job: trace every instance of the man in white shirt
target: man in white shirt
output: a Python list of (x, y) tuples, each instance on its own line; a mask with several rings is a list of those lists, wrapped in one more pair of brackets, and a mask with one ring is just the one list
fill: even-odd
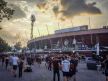
[(13, 72), (14, 77), (16, 77), (16, 72), (18, 65), (19, 58), (18, 57), (14, 55), (12, 58), (12, 60)]
[(68, 81), (69, 73), (70, 66), (70, 62), (67, 58), (67, 56), (65, 56), (64, 59), (61, 64), (62, 64), (62, 68), (64, 81)]

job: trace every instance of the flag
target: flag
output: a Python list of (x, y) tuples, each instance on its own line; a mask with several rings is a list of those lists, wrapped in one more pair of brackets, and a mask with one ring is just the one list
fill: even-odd
[(99, 47), (99, 43), (97, 43), (96, 46), (96, 54), (99, 55), (99, 49), (100, 51)]

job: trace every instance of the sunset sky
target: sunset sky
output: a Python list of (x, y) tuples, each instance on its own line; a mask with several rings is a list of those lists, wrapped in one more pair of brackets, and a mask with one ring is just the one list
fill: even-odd
[[(65, 28), (74, 27), (82, 25), (87, 25), (92, 26), (88, 28), (100, 28), (105, 25), (108, 25), (108, 0), (6, 0), (4, 1), (8, 2), (8, 6), (14, 9), (15, 11), (15, 12), (12, 19), (8, 21), (9, 20), (4, 19), (0, 24), (0, 28), (1, 27), (4, 29), (0, 30), (0, 37), (1, 37), (5, 40), (11, 45), (15, 44), (16, 42), (21, 41), (23, 45), (26, 45), (27, 42), (30, 38), (31, 20), (30, 18), (32, 14), (34, 14), (36, 18), (36, 20), (34, 26), (34, 37), (39, 37), (38, 29), (40, 32), (40, 34), (41, 36), (46, 35), (48, 34), (47, 30), (47, 26), (50, 34), (53, 34), (55, 30), (59, 29), (60, 26), (61, 29)], [(90, 25), (89, 22), (89, 18), (90, 20)], [(58, 24), (59, 22), (59, 27), (58, 28)]]

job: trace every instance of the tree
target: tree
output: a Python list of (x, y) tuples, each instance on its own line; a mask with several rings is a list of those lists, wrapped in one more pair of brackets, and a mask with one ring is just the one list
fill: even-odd
[(14, 15), (14, 10), (10, 8), (7, 6), (7, 2), (3, 1), (5, 0), (0, 0), (0, 21), (1, 23), (3, 19), (6, 18), (9, 20), (11, 18), (12, 18), (13, 13)]
[(2, 30), (2, 27), (0, 27), (0, 30)]
[(1, 38), (0, 39), (0, 52), (4, 52), (11, 51), (11, 47), (7, 44), (9, 43), (5, 43), (7, 42)]
[(16, 50), (20, 50), (21, 48), (21, 42), (17, 42), (14, 46)]
[(3, 29), (1, 25), (0, 26), (0, 30), (2, 30)]

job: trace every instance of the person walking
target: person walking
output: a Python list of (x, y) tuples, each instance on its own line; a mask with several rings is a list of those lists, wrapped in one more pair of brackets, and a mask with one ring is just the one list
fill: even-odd
[(23, 77), (22, 76), (24, 65), (24, 59), (20, 57), (18, 65), (19, 73), (19, 78)]
[(69, 77), (71, 78), (72, 76), (73, 80), (74, 81), (76, 81), (76, 75), (78, 62), (76, 58), (74, 58), (76, 57), (72, 55), (71, 58), (70, 62), (70, 66)]
[(49, 57), (48, 62), (48, 70), (51, 71), (52, 69), (52, 65), (51, 67), (52, 63), (52, 57)]
[(9, 62), (9, 58), (10, 57), (6, 56), (5, 60), (5, 64), (6, 70), (8, 68)]
[(61, 64), (62, 69), (63, 73), (63, 77), (64, 81), (68, 81), (69, 79), (69, 74), (70, 66), (70, 62), (68, 58), (66, 57), (68, 56), (65, 56)]
[(56, 75), (57, 73), (58, 81), (60, 81), (60, 75), (59, 71), (60, 65), (59, 61), (56, 56), (55, 58), (54, 56), (52, 64), (53, 66), (52, 65), (53, 69), (53, 81), (55, 81), (56, 77)]
[(19, 58), (15, 55), (12, 57), (12, 60), (13, 72), (14, 77), (16, 77), (16, 73), (18, 65)]
[(1, 59), (2, 61), (2, 68), (4, 66), (5, 58), (5, 56), (3, 54)]

